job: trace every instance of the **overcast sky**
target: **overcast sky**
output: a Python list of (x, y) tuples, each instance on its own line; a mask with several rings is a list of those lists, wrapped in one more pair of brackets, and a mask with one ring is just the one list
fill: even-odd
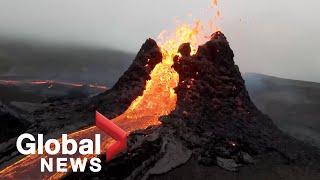
[[(102, 0), (30, 0), (26, 1), (10, 0), (0, 0), (0, 36), (5, 36), (11, 38), (23, 38), (41, 40), (63, 43), (73, 43), (115, 48), (131, 52), (137, 52), (143, 42), (149, 37), (155, 38), (163, 29), (170, 29), (174, 27), (174, 17), (185, 21), (190, 13), (201, 20), (211, 17), (213, 12), (209, 11), (210, 0)], [(221, 10), (222, 18), (219, 24), (226, 35), (236, 56), (235, 60), (242, 72), (257, 72), (289, 78), (307, 80), (320, 82), (320, 52), (319, 48), (320, 40), (320, 10), (320, 0), (261, 0), (257, 1), (251, 0), (219, 0), (219, 6)]]

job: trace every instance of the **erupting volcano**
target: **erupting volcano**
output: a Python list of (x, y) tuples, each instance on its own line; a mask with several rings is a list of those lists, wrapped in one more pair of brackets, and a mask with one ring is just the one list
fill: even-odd
[[(163, 174), (166, 179), (166, 173), (180, 166), (185, 173), (180, 179), (192, 178), (192, 172), (186, 170), (184, 165), (193, 167), (206, 166), (218, 166), (229, 171), (238, 171), (240, 166), (251, 164), (262, 155), (271, 154), (270, 156), (261, 158), (273, 160), (280, 156), (281, 161), (288, 163), (295, 163), (295, 167), (302, 167), (307, 164), (312, 166), (320, 161), (314, 149), (282, 133), (267, 116), (262, 114), (251, 101), (238, 67), (234, 62), (234, 55), (224, 34), (218, 31), (209, 36), (204, 36), (201, 23), (197, 22), (193, 27), (185, 24), (179, 25), (173, 34), (161, 39), (158, 43), (150, 38), (143, 45), (129, 68), (112, 88), (90, 99), (84, 104), (78, 105), (71, 110), (63, 113), (64, 119), (70, 118), (79, 120), (83, 119), (92, 125), (94, 121), (94, 112), (97, 110), (109, 118), (116, 124), (129, 133), (128, 150), (111, 161), (102, 163), (102, 170), (98, 173), (85, 172), (81, 173), (39, 173), (40, 157), (52, 157), (48, 154), (40, 155), (29, 155), (3, 169), (0, 173), (1, 177), (6, 178), (54, 179), (63, 177), (73, 179), (86, 179), (98, 177), (106, 179), (144, 179)], [(91, 126), (70, 134), (70, 138), (77, 140), (85, 138), (93, 138), (96, 133), (104, 134), (95, 126)], [(110, 137), (102, 135), (102, 151), (114, 141)], [(61, 114), (58, 110), (55, 114), (49, 114), (53, 118), (61, 118)], [(60, 105), (66, 109), (74, 102), (70, 101)], [(42, 111), (33, 116), (43, 115), (47, 111)], [(198, 179), (206, 178), (204, 173), (199, 175)], [(216, 5), (216, 1), (211, 2)]]
[[(150, 74), (150, 80), (147, 81), (142, 95), (136, 98), (129, 107), (127, 111), (120, 116), (125, 116), (128, 118), (134, 118), (139, 119), (147, 117), (152, 117), (153, 120), (149, 121), (158, 121), (159, 116), (168, 115), (175, 108), (177, 98), (173, 88), (177, 87), (179, 80), (179, 75), (173, 68), (174, 60), (173, 62), (174, 57), (179, 55), (178, 52), (179, 46), (184, 43), (193, 42), (195, 45), (195, 39), (197, 35), (197, 31), (196, 27), (192, 28), (186, 25), (182, 25), (176, 29), (176, 33), (174, 38), (167, 41), (160, 46), (162, 57), (162, 61), (154, 67)], [(195, 47), (192, 50), (193, 54), (195, 51)], [(148, 64), (144, 65), (148, 67)]]
[[(96, 97), (91, 104), (99, 109), (99, 103), (96, 103), (97, 99), (104, 104), (112, 107), (111, 111), (116, 112), (118, 116), (111, 120), (130, 133), (133, 131), (146, 128), (149, 126), (161, 124), (158, 117), (168, 115), (171, 111), (175, 109), (177, 98), (176, 94), (174, 90), (177, 86), (179, 81), (179, 74), (173, 69), (174, 59), (180, 56), (179, 49), (180, 45), (186, 43), (190, 43), (192, 48), (189, 53), (195, 54), (197, 46), (197, 36), (200, 29), (199, 22), (193, 27), (183, 24), (178, 27), (172, 37), (168, 40), (163, 40), (159, 48), (156, 42), (150, 39), (143, 45), (136, 59), (129, 69), (112, 89), (103, 94)], [(17, 162), (1, 171), (4, 177), (23, 177), (26, 172), (36, 172), (39, 167), (38, 163), (41, 157), (49, 155), (46, 154), (42, 156), (38, 155), (30, 155)], [(139, 96), (135, 95), (131, 97), (136, 99), (129, 99), (130, 106), (120, 115), (122, 109), (116, 108), (112, 106), (112, 102), (108, 102), (105, 98), (112, 97), (108, 94), (116, 93), (117, 98), (111, 100), (118, 101), (125, 96), (130, 96), (130, 93), (135, 91), (131, 89), (137, 88), (129, 83), (135, 83), (135, 79), (141, 80), (140, 83), (144, 83), (137, 92), (142, 94)], [(97, 133), (102, 133), (99, 129), (94, 126), (89, 128), (70, 134), (70, 138), (79, 139), (86, 137), (92, 137)], [(44, 173), (40, 174), (31, 174), (33, 178), (41, 177), (44, 178), (56, 178), (61, 177), (63, 173)], [(102, 151), (105, 147), (112, 142), (108, 136), (103, 139)], [(30, 81), (29, 84), (46, 84), (51, 82), (45, 81)], [(118, 89), (127, 86), (132, 90), (126, 93)], [(23, 83), (18, 81), (4, 81), (4, 83)], [(103, 106), (101, 111), (112, 117), (112, 113), (104, 111)], [(125, 102), (117, 105), (123, 106), (127, 106)], [(130, 81), (121, 82), (128, 77)], [(139, 71), (135, 75), (130, 73), (136, 73), (135, 71)], [(123, 85), (127, 82), (130, 85)], [(140, 78), (135, 76), (140, 74)]]

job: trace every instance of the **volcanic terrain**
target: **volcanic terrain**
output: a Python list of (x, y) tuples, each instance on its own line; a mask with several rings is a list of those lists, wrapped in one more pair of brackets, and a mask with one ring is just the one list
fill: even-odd
[[(42, 133), (51, 138), (59, 137), (61, 133), (72, 132), (71, 137), (82, 138), (99, 132), (96, 127), (83, 128), (94, 124), (94, 112), (97, 110), (129, 132), (128, 149), (111, 161), (102, 163), (102, 169), (98, 174), (87, 171), (83, 173), (55, 174), (37, 174), (38, 157), (29, 156), (1, 171), (3, 177), (13, 176), (17, 177), (26, 176), (21, 170), (29, 172), (27, 177), (41, 177), (48, 178), (63, 177), (67, 179), (94, 179), (98, 177), (105, 179), (279, 179), (283, 178), (294, 179), (319, 179), (320, 155), (317, 149), (293, 138), (280, 131), (273, 123), (269, 117), (261, 113), (251, 101), (238, 68), (233, 61), (234, 55), (225, 36), (221, 32), (217, 32), (212, 35), (210, 40), (199, 47), (195, 53), (189, 43), (183, 43), (178, 49), (179, 55), (175, 52), (169, 55), (163, 52), (161, 47), (152, 39), (148, 39), (143, 45), (129, 68), (112, 88), (92, 98), (85, 97), (49, 99), (42, 103), (42, 107), (21, 117), (4, 105), (1, 105), (1, 115), (12, 118), (21, 129), (13, 134), (18, 134), (26, 129), (30, 133), (35, 134)], [(14, 146), (15, 136), (1, 147), (0, 163), (4, 166), (11, 164), (20, 158)], [(107, 136), (105, 142), (110, 143)], [(74, 131), (82, 127), (81, 131)]]
[[(161, 124), (133, 132), (129, 135), (128, 150), (110, 162), (104, 162), (102, 171), (98, 173), (70, 173), (65, 179), (89, 179), (97, 177), (108, 179), (220, 179), (279, 179), (285, 177), (292, 179), (316, 179), (320, 178), (319, 169), (320, 156), (317, 149), (295, 139), (280, 131), (273, 123), (269, 117), (261, 113), (251, 101), (238, 68), (234, 63), (233, 59), (234, 55), (225, 36), (221, 32), (217, 32), (212, 35), (211, 40), (200, 46), (195, 54), (191, 55), (190, 45), (186, 43), (181, 45), (179, 49), (180, 56), (174, 56), (173, 68), (179, 75), (178, 85), (174, 89), (177, 96), (176, 106), (171, 113), (160, 117)], [(152, 60), (151, 66), (145, 66), (144, 58), (138, 57), (161, 57), (156, 44), (152, 40), (148, 40), (143, 46), (134, 62), (112, 89), (96, 97), (89, 103), (93, 110), (97, 109), (102, 113), (111, 118), (123, 113), (133, 100), (141, 95), (153, 66), (159, 59)], [(152, 47), (145, 51), (145, 47)]]

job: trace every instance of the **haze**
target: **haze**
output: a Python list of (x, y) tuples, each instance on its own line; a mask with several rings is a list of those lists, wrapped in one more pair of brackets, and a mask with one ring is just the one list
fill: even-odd
[[(164, 29), (171, 29), (175, 26), (174, 19), (189, 20), (188, 14), (192, 13), (194, 18), (205, 19), (212, 17), (214, 12), (209, 10), (210, 0), (163, 0), (159, 1), (143, 0), (98, 0), (94, 1), (90, 0), (30, 0), (26, 1), (0, 0), (0, 37), (12, 39), (23, 39), (44, 41), (65, 44), (85, 45), (116, 49), (129, 52), (137, 52), (143, 42), (149, 37), (155, 38)], [(320, 63), (319, 59), (320, 55), (318, 48), (320, 41), (320, 26), (319, 22), (320, 14), (318, 10), (320, 2), (315, 0), (300, 1), (294, 0), (263, 0), (259, 1), (245, 0), (218, 0), (222, 18), (219, 24), (222, 30), (226, 35), (235, 54), (235, 60), (242, 72), (256, 72), (288, 78), (320, 82)]]

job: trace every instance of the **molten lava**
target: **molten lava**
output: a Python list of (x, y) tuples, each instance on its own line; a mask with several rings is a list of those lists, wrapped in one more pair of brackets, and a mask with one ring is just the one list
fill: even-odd
[[(197, 41), (196, 37), (199, 32), (199, 26), (191, 27), (185, 24), (178, 27), (175, 32), (172, 39), (166, 40), (160, 45), (163, 56), (162, 62), (155, 66), (150, 75), (151, 79), (147, 83), (142, 95), (136, 98), (125, 112), (121, 115), (113, 119), (113, 122), (119, 126), (128, 133), (140, 129), (144, 129), (152, 125), (156, 125), (160, 124), (159, 117), (170, 113), (175, 108), (177, 99), (174, 89), (177, 85), (179, 80), (179, 74), (171, 67), (173, 64), (173, 58), (178, 55), (178, 49), (181, 43), (190, 42), (192, 49), (191, 53), (195, 53)], [(61, 154), (51, 156), (45, 153), (41, 155), (35, 154), (27, 156), (2, 170), (0, 173), (1, 176), (7, 178), (24, 178), (27, 172), (29, 174), (28, 178), (39, 179), (58, 179), (60, 178), (65, 174), (60, 172), (52, 173), (47, 172), (43, 173), (39, 173), (40, 159), (44, 157), (49, 158), (61, 157)], [(95, 126), (75, 132), (68, 135), (69, 137), (78, 141), (84, 138), (94, 138), (94, 134), (102, 134), (104, 133)], [(102, 143), (101, 148), (101, 152), (104, 152), (107, 146), (113, 142), (113, 139), (108, 136), (103, 135), (101, 139)], [(74, 158), (79, 157), (85, 157), (78, 154), (73, 156)], [(92, 155), (87, 155), (86, 158), (92, 158)], [(36, 82), (37, 85), (41, 82)]]
[[(164, 32), (159, 35), (159, 44), (163, 57), (162, 62), (156, 65), (150, 74), (151, 79), (147, 81), (143, 94), (135, 99), (123, 114), (113, 119), (113, 122), (119, 126), (128, 133), (140, 129), (144, 129), (152, 125), (156, 125), (160, 124), (159, 117), (164, 115), (168, 115), (176, 106), (177, 97), (173, 89), (178, 85), (179, 77), (178, 73), (172, 68), (173, 63), (173, 58), (180, 55), (178, 52), (179, 46), (184, 43), (190, 43), (191, 51), (191, 55), (196, 53), (199, 44), (210, 37), (204, 33), (203, 27), (200, 21), (196, 21), (193, 27), (186, 24), (181, 24), (176, 28), (175, 33), (164, 36)], [(36, 155), (30, 155), (11, 165), (0, 171), (0, 176), (7, 178), (25, 178), (25, 174), (28, 173), (33, 178), (40, 179), (57, 179), (63, 176), (65, 173), (40, 173), (39, 170), (40, 159), (43, 157), (49, 158), (48, 154)], [(70, 134), (69, 137), (78, 141), (84, 138), (94, 138), (94, 135), (99, 133), (104, 134), (95, 126), (93, 126)], [(107, 146), (113, 142), (112, 138), (103, 135), (101, 140), (102, 140), (101, 150), (103, 153)], [(208, 27), (211, 34), (217, 28), (213, 29), (211, 20)], [(217, 2), (216, 0), (212, 3), (216, 6)], [(93, 156), (85, 156), (89, 158)], [(58, 157), (62, 155), (55, 155)]]
[(126, 112), (121, 116), (126, 116), (132, 118), (140, 118), (150, 116), (152, 116), (156, 121), (160, 116), (169, 114), (175, 107), (177, 98), (174, 89), (177, 85), (179, 80), (179, 76), (177, 72), (171, 67), (173, 64), (173, 58), (178, 55), (178, 49), (181, 44), (189, 42), (192, 46), (192, 53), (195, 53), (196, 49), (196, 37), (198, 33), (198, 25), (192, 28), (185, 24), (180, 26), (176, 30), (173, 38), (164, 42), (164, 43), (160, 45), (163, 58), (161, 63), (157, 64), (150, 74), (151, 79), (147, 81), (145, 89), (142, 96), (137, 97), (132, 103)]

